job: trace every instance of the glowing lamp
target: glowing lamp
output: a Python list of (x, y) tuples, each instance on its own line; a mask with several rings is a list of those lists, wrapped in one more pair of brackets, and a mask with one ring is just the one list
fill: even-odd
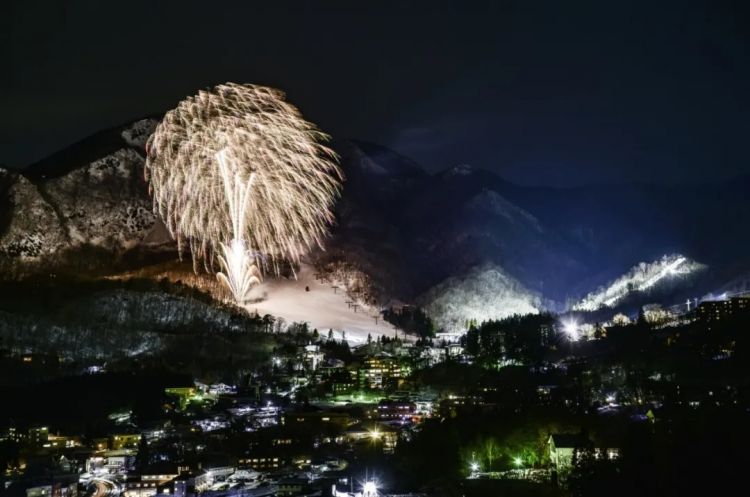
[(363, 494), (362, 492), (363, 497), (373, 497), (377, 496), (377, 491), (378, 491), (376, 483), (371, 480), (364, 483), (363, 490)]

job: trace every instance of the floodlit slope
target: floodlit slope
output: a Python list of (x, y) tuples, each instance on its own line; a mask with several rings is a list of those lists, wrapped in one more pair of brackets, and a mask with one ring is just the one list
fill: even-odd
[(355, 310), (353, 300), (343, 291), (343, 286), (323, 282), (315, 278), (314, 271), (309, 265), (303, 263), (296, 279), (268, 279), (253, 291), (253, 296), (263, 299), (259, 302), (246, 305), (247, 309), (262, 316), (268, 314), (285, 320), (287, 324), (307, 322), (311, 329), (317, 329), (322, 335), (332, 329), (336, 338), (340, 339), (344, 334), (347, 341), (351, 343), (364, 343), (369, 333), (374, 338), (381, 335), (392, 337), (398, 332), (394, 327), (380, 318), (378, 310), (357, 301)]
[(678, 282), (689, 277), (698, 271), (706, 268), (706, 266), (678, 254), (664, 256), (659, 260), (649, 263), (642, 262), (630, 269), (627, 273), (608, 284), (590, 293), (579, 302), (573, 305), (572, 309), (579, 311), (593, 311), (605, 307), (613, 307), (632, 294), (640, 292), (647, 292), (654, 288), (667, 282)]
[(500, 319), (517, 314), (537, 314), (542, 306), (540, 297), (527, 289), (519, 282), (505, 273), (500, 267), (493, 264), (475, 268), (462, 277), (452, 277), (431, 289), (420, 299), (426, 312), (433, 320), (440, 330), (452, 333), (465, 332), (467, 320), (485, 321), (492, 319)]

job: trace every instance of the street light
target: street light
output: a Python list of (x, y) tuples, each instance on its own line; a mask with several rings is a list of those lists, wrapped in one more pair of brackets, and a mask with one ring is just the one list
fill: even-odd
[(521, 457), (516, 456), (513, 461), (513, 462), (517, 467), (521, 467), (523, 463)]
[(471, 472), (474, 473), (478, 472), (480, 468), (480, 465), (476, 462), (472, 462), (470, 465)]
[(563, 321), (562, 324), (563, 332), (565, 333), (569, 340), (576, 341), (579, 337), (579, 325), (575, 319), (570, 318)]
[(363, 486), (363, 490), (362, 495), (364, 497), (376, 497), (378, 489), (376, 483), (371, 480), (365, 482)]

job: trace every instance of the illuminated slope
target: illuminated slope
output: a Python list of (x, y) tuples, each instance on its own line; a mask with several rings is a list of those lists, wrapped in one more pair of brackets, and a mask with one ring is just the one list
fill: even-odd
[(480, 323), (492, 319), (500, 319), (517, 314), (537, 314), (542, 305), (540, 297), (526, 288), (521, 283), (510, 276), (498, 266), (489, 264), (473, 269), (463, 276), (450, 278), (429, 290), (420, 300), (425, 310), (441, 331), (454, 333), (465, 331), (467, 320), (475, 320)]
[(398, 333), (391, 324), (380, 319), (378, 309), (348, 296), (340, 289), (344, 286), (341, 282), (333, 283), (325, 283), (316, 278), (313, 269), (308, 264), (302, 263), (296, 279), (270, 278), (251, 291), (261, 300), (245, 305), (248, 310), (261, 316), (269, 314), (282, 319), (288, 324), (306, 322), (309, 327), (323, 333), (333, 330), (336, 339), (346, 338), (350, 344), (361, 344), (366, 342), (369, 334), (374, 339), (382, 335), (393, 337)]
[(590, 293), (579, 302), (573, 305), (572, 309), (579, 311), (593, 311), (605, 307), (613, 307), (630, 295), (637, 292), (645, 292), (662, 283), (688, 277), (707, 267), (680, 254), (664, 255), (660, 260), (649, 263), (642, 262), (630, 269), (627, 273), (608, 284)]

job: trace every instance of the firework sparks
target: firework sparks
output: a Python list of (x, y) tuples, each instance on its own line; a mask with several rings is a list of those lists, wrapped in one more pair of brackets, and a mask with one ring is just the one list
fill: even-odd
[(218, 257), (224, 273), (218, 273), (217, 277), (228, 287), (237, 302), (244, 303), (252, 287), (261, 282), (261, 276), (253, 256), (242, 238), (246, 231), (245, 222), (246, 218), (244, 214), (247, 210), (255, 174), (251, 174), (249, 178), (245, 183), (240, 176), (232, 173), (226, 159), (226, 151), (223, 150), (217, 154), (232, 226), (232, 239), (228, 244), (220, 243), (222, 253)]
[(250, 288), (260, 281), (261, 271), (278, 270), (280, 260), (299, 262), (301, 256), (314, 245), (320, 246), (333, 219), (333, 203), (339, 192), (342, 178), (334, 153), (323, 144), (328, 137), (302, 118), (298, 110), (286, 101), (282, 92), (265, 87), (227, 83), (184, 100), (167, 114), (147, 143), (146, 177), (152, 190), (155, 211), (161, 216), (181, 251), (186, 244), (190, 248), (195, 271), (202, 260), (206, 270), (213, 271), (217, 265), (224, 271), (218, 277), (231, 291), (237, 301), (242, 303)]

